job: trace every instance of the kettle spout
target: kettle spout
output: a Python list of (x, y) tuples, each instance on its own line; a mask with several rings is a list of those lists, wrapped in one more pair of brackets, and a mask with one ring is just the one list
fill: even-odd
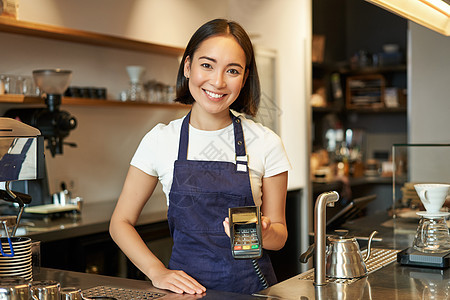
[(370, 256), (371, 254), (371, 245), (373, 237), (379, 232), (375, 230), (376, 231), (373, 231), (369, 237), (367, 249), (367, 253), (365, 259), (364, 257), (364, 262), (366, 262)]

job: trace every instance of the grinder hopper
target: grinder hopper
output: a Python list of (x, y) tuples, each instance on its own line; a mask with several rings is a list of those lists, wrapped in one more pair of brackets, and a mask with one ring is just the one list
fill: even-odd
[(37, 70), (33, 71), (33, 76), (36, 84), (40, 89), (45, 100), (46, 108), (35, 108), (13, 109), (8, 110), (4, 116), (14, 118), (39, 129), (48, 142), (48, 148), (53, 156), (63, 153), (63, 145), (76, 146), (74, 143), (64, 143), (64, 139), (69, 135), (70, 131), (76, 128), (77, 124), (76, 118), (65, 111), (59, 109), (61, 104), (62, 96), (70, 83), (72, 72), (68, 70), (54, 69), (48, 69), (44, 70)]

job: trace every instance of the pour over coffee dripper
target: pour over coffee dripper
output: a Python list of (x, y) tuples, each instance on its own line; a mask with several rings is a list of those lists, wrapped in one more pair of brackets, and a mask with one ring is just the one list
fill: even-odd
[(143, 76), (145, 72), (145, 68), (141, 66), (127, 66), (126, 69), (130, 80), (130, 84), (128, 89), (127, 92), (127, 100), (134, 101), (145, 101), (146, 99), (145, 91), (143, 86), (142, 79)]
[(442, 212), (441, 209), (447, 196), (450, 185), (442, 184), (418, 184), (414, 186), (426, 210), (425, 211), (416, 212), (421, 218), (416, 233), (413, 244), (413, 248), (418, 251), (425, 253), (442, 253), (450, 251), (450, 237), (446, 219), (450, 214), (449, 212)]

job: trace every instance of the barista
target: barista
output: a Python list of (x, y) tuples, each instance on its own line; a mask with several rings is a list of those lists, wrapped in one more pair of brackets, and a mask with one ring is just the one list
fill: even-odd
[[(172, 121), (168, 125), (158, 124), (142, 140), (134, 156), (121, 194), (111, 220), (110, 231), (114, 240), (129, 258), (152, 282), (154, 286), (178, 293), (200, 294), (210, 289), (244, 293), (252, 293), (263, 289), (250, 260), (236, 260), (232, 257), (229, 238), (227, 212), (229, 207), (256, 205), (261, 205), (263, 244), (264, 249), (277, 250), (283, 247), (287, 238), (285, 215), (285, 204), (287, 185), (287, 172), (290, 167), (282, 142), (271, 130), (238, 114), (256, 115), (260, 97), (260, 90), (253, 49), (249, 37), (239, 24), (222, 19), (217, 19), (204, 24), (195, 32), (187, 46), (178, 72), (176, 101), (192, 105), (192, 109), (185, 117)], [(142, 209), (160, 180), (168, 200), (168, 220), (174, 244), (168, 269), (163, 265), (147, 247), (134, 228)], [(258, 262), (269, 284), (274, 284), (277, 280), (266, 252)]]

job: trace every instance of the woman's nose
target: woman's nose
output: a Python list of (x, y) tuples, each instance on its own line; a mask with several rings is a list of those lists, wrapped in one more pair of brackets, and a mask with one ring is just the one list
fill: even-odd
[(215, 72), (213, 76), (212, 81), (213, 85), (217, 88), (222, 88), (226, 86), (226, 83), (224, 75), (222, 72)]

